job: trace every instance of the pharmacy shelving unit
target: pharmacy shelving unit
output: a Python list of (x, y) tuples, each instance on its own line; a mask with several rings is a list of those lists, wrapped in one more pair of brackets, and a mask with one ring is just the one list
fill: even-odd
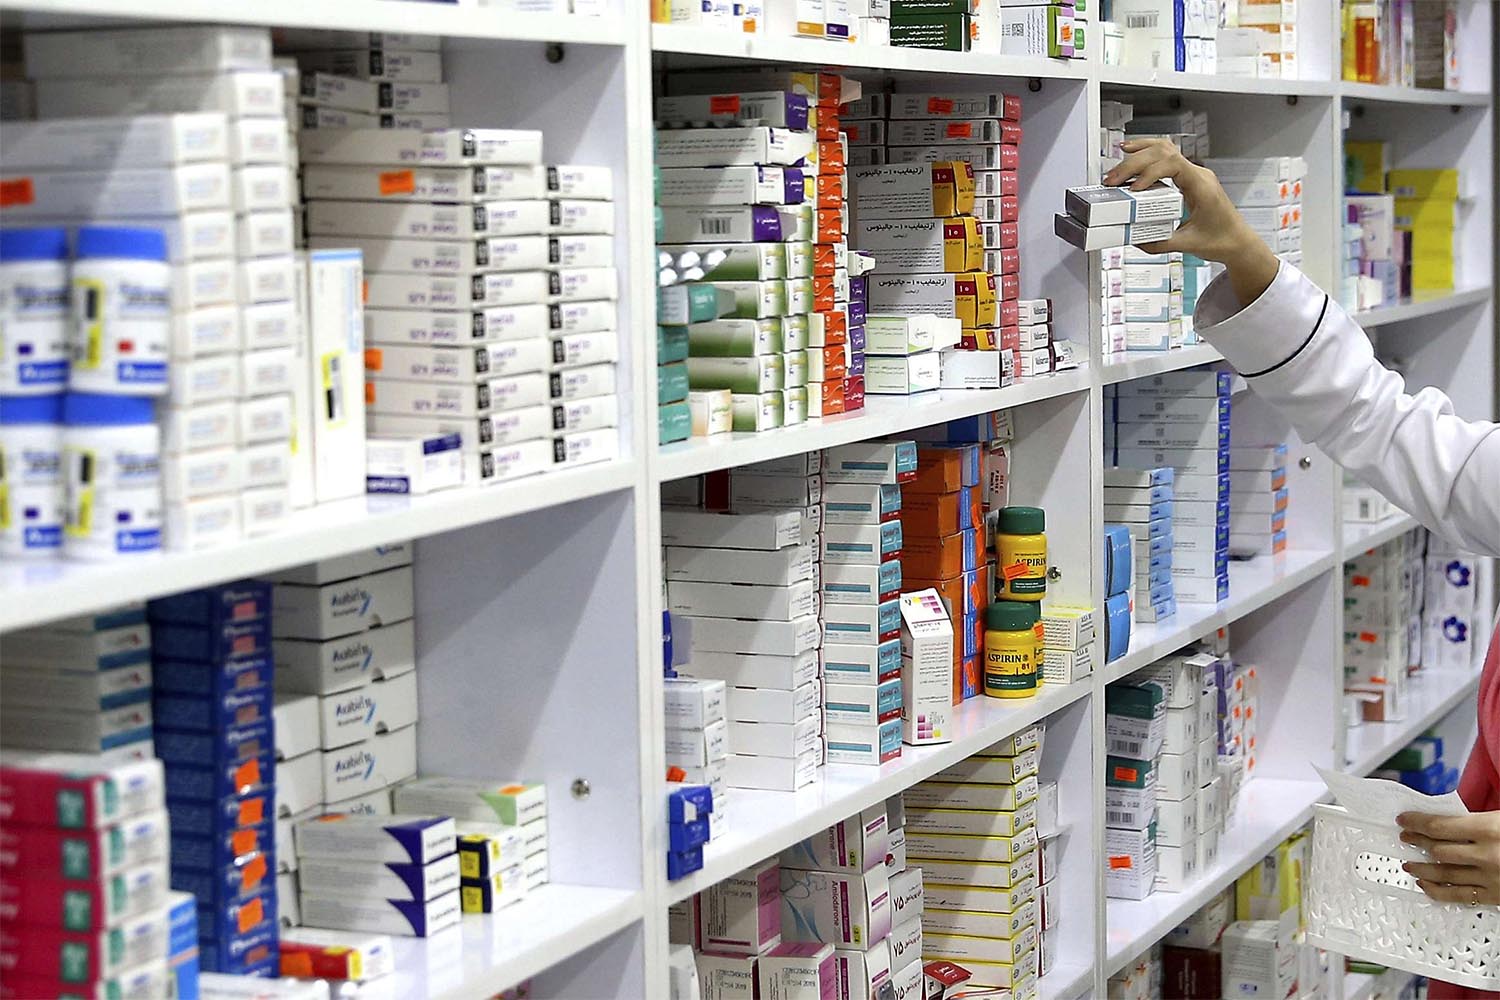
[[(1013, 500), (1045, 506), (1050, 516), (1054, 594), (1071, 603), (1102, 604), (1102, 416), (1105, 385), (1221, 360), (1206, 344), (1159, 355), (1100, 356), (1089, 261), (1051, 236), (1062, 188), (1097, 179), (1100, 97), (1172, 102), (1209, 111), (1214, 150), (1223, 155), (1302, 154), (1310, 164), (1304, 201), (1305, 270), (1329, 290), (1337, 276), (1343, 138), (1387, 138), (1396, 166), (1459, 166), (1464, 175), (1459, 291), (1391, 305), (1364, 316), (1382, 357), (1451, 394), (1460, 415), (1493, 418), (1495, 391), (1491, 7), (1479, 0), (1461, 3), (1462, 93), (1439, 93), (1339, 83), (1335, 3), (1299, 5), (1303, 81), (1268, 81), (1138, 71), (1090, 63), (867, 47), (648, 24), (639, 0), (616, 0), (604, 18), (504, 13), (484, 6), (381, 0), (269, 1), (235, 6), (191, 0), (0, 0), (0, 28), (15, 30), (122, 23), (201, 21), (349, 30), (440, 33), (459, 123), (543, 129), (549, 159), (612, 164), (623, 223), (618, 234), (623, 411), (620, 461), (564, 475), (406, 501), (369, 498), (298, 513), (279, 535), (204, 553), (167, 554), (129, 565), (0, 567), (0, 631), (413, 537), (416, 541), (421, 770), (471, 776), (526, 775), (548, 784), (552, 884), (513, 910), (467, 921), (459, 933), (399, 944), (398, 996), (480, 997), (533, 975), (539, 997), (666, 997), (666, 905), (891, 795), (1040, 718), (1049, 724), (1043, 777), (1060, 782), (1065, 913), (1056, 969), (1041, 981), (1044, 997), (1104, 996), (1106, 979), (1305, 821), (1323, 792), (1309, 763), (1366, 773), (1415, 734), (1433, 726), (1459, 743), (1472, 736), (1473, 673), (1462, 671), (1418, 677), (1408, 720), (1344, 731), (1341, 701), (1342, 560), (1413, 526), (1403, 515), (1372, 526), (1343, 523), (1340, 470), (1246, 392), (1234, 398), (1234, 437), (1291, 442), (1291, 552), (1234, 565), (1228, 602), (1183, 606), (1172, 620), (1138, 626), (1128, 654), (1086, 679), (1018, 704), (976, 700), (961, 707), (954, 742), (911, 752), (881, 768), (827, 767), (816, 784), (796, 793), (736, 791), (730, 828), (707, 848), (705, 870), (677, 884), (665, 880), (662, 780), (660, 485), (671, 480), (1010, 407), (1016, 422)], [(656, 448), (650, 102), (655, 75), (672, 68), (758, 64), (841, 67), (869, 87), (1005, 89), (1024, 96), (1023, 295), (1053, 298), (1056, 328), (1087, 360), (1078, 371), (999, 390), (870, 399), (864, 413), (782, 430)], [(1103, 685), (1226, 625), (1237, 656), (1261, 668), (1263, 755), (1214, 866), (1182, 892), (1130, 903), (1103, 897)]]

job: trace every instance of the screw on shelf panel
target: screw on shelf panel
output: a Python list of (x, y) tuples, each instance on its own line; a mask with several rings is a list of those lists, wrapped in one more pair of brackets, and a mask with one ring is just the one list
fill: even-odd
[(1365, 114), (1365, 106), (1362, 104), (1355, 104), (1351, 110), (1354, 117), (1362, 118)]
[(571, 784), (571, 793), (575, 799), (582, 801), (588, 799), (591, 793), (591, 786), (588, 780), (583, 778), (576, 778)]
[(1299, 102), (1299, 95), (1288, 95), (1286, 98), (1286, 102), (1288, 106), (1296, 106)]
[(1299, 461), (1299, 467), (1303, 470), (1307, 470), (1311, 468), (1313, 463), (1311, 456), (1303, 456)]
[(556, 64), (561, 63), (565, 57), (565, 49), (562, 43), (552, 42), (554, 43), (547, 43), (544, 50), (546, 59), (549, 63)]
[(1062, 572), (1057, 566), (1051, 566), (1048, 571), (1048, 579), (1054, 582), (1060, 580), (1062, 577)]
[(1039, 78), (1032, 78), (1028, 80), (1028, 90), (1033, 93), (1039, 93), (1043, 88), (1043, 81)]

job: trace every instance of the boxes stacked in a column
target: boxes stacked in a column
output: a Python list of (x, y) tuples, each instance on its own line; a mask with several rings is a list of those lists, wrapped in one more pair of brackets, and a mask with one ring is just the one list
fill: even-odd
[(1148, 681), (1139, 684), (1118, 682), (1106, 688), (1105, 852), (1106, 894), (1114, 898), (1141, 899), (1154, 891), (1158, 868), (1157, 823), (1157, 789), (1160, 776), (1161, 749), (1165, 736), (1166, 693), (1160, 684)]
[(1285, 444), (1277, 443), (1263, 446), (1236, 446), (1230, 448), (1229, 547), (1231, 555), (1240, 558), (1257, 555), (1277, 555), (1288, 548), (1289, 491), (1286, 464), (1288, 451)]
[[(1138, 532), (1144, 523), (1147, 537), (1133, 539), (1132, 573), (1130, 581), (1131, 602), (1147, 616), (1140, 620), (1152, 620), (1169, 615), (1175, 608), (1170, 522), (1173, 508), (1175, 474), (1171, 467), (1140, 470), (1112, 467), (1105, 470), (1104, 515), (1106, 521), (1131, 532)], [(1151, 535), (1154, 526), (1161, 534)]]
[(156, 753), (165, 767), (172, 838), (171, 871), (172, 886), (197, 898), (200, 962), (206, 971), (274, 975), (278, 969), (275, 829), (276, 798), (272, 693), (271, 586), (259, 581), (242, 581), (154, 600), (148, 606), (152, 635)]
[(396, 129), (307, 130), (301, 135), (310, 248), (353, 247), (363, 252), (367, 292), (365, 320), (367, 400), (372, 439), (419, 439), (446, 448), (457, 434), (467, 484), (484, 484), (614, 457), (618, 447), (616, 273), (611, 172), (601, 167), (543, 165), (541, 132), (497, 129), (452, 129), (424, 132)]

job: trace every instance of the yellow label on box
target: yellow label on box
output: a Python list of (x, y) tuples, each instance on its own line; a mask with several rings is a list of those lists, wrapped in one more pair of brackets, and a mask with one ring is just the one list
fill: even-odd
[(1396, 229), (1411, 231), (1424, 230), (1447, 231), (1450, 236), (1456, 224), (1456, 204), (1450, 200), (1418, 198), (1394, 198), (1394, 225)]
[(933, 206), (938, 215), (949, 216), (971, 215), (974, 210), (975, 186), (972, 165), (964, 161), (941, 161), (932, 164)]
[(984, 266), (984, 248), (978, 220), (971, 216), (954, 216), (943, 221), (944, 253), (944, 269), (955, 273), (975, 270)]
[(1451, 202), (1458, 198), (1458, 185), (1459, 175), (1457, 169), (1402, 169), (1388, 171), (1386, 188), (1399, 199), (1413, 198), (1441, 200)]
[(969, 270), (955, 275), (955, 309), (957, 316), (964, 327), (980, 327), (993, 326), (996, 319), (996, 289), (993, 275), (980, 271)]

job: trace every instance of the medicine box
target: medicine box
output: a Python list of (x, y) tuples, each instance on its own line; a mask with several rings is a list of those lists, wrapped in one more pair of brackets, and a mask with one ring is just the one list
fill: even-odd
[(883, 803), (847, 819), (783, 851), (779, 858), (782, 869), (860, 873), (884, 866), (888, 847), (888, 829), (885, 808)]
[(391, 679), (375, 681), (351, 691), (321, 697), (318, 701), (319, 725), (322, 749), (329, 750), (355, 743), (381, 733), (391, 732), (417, 722), (417, 685), (415, 672), (407, 672)]
[(817, 684), (809, 681), (794, 689), (763, 687), (729, 687), (726, 693), (726, 717), (732, 721), (792, 724), (819, 713), (822, 706), (822, 694)]
[(899, 639), (891, 639), (875, 644), (836, 642), (825, 643), (822, 652), (823, 670), (828, 683), (849, 684), (855, 683), (871, 685), (899, 676), (901, 667), (901, 644)]
[(863, 874), (792, 870), (783, 868), (780, 873), (782, 928), (785, 936), (795, 940), (809, 940), (862, 949), (886, 937), (892, 927), (887, 875), (882, 864)]
[(769, 511), (750, 514), (721, 514), (699, 511), (667, 509), (662, 512), (662, 536), (664, 544), (669, 545), (743, 549), (774, 550), (801, 544), (803, 540), (803, 515), (796, 511)]
[(376, 899), (355, 900), (342, 897), (318, 896), (305, 891), (300, 894), (300, 909), (302, 920), (309, 925), (333, 929), (424, 937), (433, 935), (445, 928), (457, 924), (462, 914), (459, 891), (455, 890), (418, 904)]
[(307, 639), (328, 639), (350, 634), (387, 623), (394, 623), (413, 617), (412, 572), (409, 567), (400, 567), (367, 576), (319, 586), (276, 584), (273, 600), (277, 638)]
[(408, 726), (402, 729), (374, 736), (364, 741), (338, 750), (322, 752), (324, 801), (331, 805), (384, 788), (415, 775), (416, 769), (416, 726)]
[(756, 756), (745, 754), (729, 754), (726, 767), (726, 783), (731, 787), (753, 788), (776, 791), (794, 791), (810, 783), (815, 779), (822, 757), (821, 746), (795, 757)]
[(665, 713), (668, 728), (686, 730), (702, 730), (726, 717), (727, 686), (721, 681), (684, 678), (666, 678), (664, 691)]

